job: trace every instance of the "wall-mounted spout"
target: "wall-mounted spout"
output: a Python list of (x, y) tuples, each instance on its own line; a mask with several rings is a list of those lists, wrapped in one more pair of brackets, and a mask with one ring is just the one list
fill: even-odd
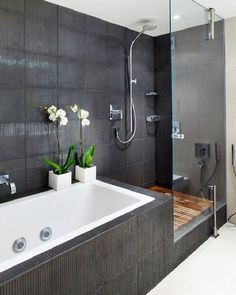
[(15, 194), (16, 192), (16, 187), (15, 183), (12, 183), (8, 181), (9, 179), (9, 175), (1, 173), (0, 174), (0, 185), (4, 184), (8, 186), (10, 190), (10, 194)]

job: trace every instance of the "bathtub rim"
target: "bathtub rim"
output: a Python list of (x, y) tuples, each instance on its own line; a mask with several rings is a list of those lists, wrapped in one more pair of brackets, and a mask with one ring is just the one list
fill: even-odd
[[(131, 211), (127, 213), (109, 221), (97, 227), (74, 238), (56, 246), (52, 248), (10, 268), (1, 272), (0, 275), (0, 287), (5, 284), (9, 281), (21, 275), (38, 267), (43, 264), (48, 262), (58, 256), (62, 255), (71, 250), (79, 246), (87, 241), (94, 239), (98, 236), (125, 222), (130, 219), (136, 218), (138, 215), (143, 214), (148, 211), (155, 207), (160, 206), (167, 202), (172, 203), (172, 197), (166, 196), (160, 193), (153, 192), (149, 190), (138, 187), (131, 185), (107, 178), (99, 177), (98, 180), (124, 189), (127, 189), (133, 192), (148, 196), (154, 198), (154, 200)], [(13, 202), (18, 201), (18, 199), (10, 202), (9, 203)]]

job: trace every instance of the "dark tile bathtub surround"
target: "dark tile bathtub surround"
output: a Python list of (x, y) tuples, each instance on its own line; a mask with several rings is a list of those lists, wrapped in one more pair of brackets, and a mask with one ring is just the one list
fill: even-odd
[[(30, 295), (35, 294), (42, 295), (103, 294), (122, 294), (127, 295), (127, 289), (130, 295), (145, 294), (159, 282), (170, 270), (168, 262), (169, 261), (168, 248), (170, 239), (173, 245), (173, 228), (170, 219), (172, 207), (172, 199), (157, 194), (154, 201), (95, 229), (85, 234), (52, 249), (27, 262), (17, 266), (1, 274), (0, 279), (0, 294), (9, 295)], [(108, 182), (124, 187), (127, 186), (113, 180)], [(140, 190), (136, 187), (128, 187), (135, 191)], [(103, 178), (102, 181), (108, 181)]]
[[(110, 123), (109, 118), (109, 103), (119, 106), (124, 110), (125, 98), (127, 94), (125, 58), (125, 53), (136, 33), (124, 28), (71, 10), (48, 3), (42, 0), (0, 1), (1, 30), (0, 35), (0, 98), (1, 103), (0, 114), (0, 170), (10, 174), (11, 180), (15, 182), (19, 193), (27, 192), (33, 189), (40, 189), (47, 186), (47, 170), (39, 159), (43, 157), (49, 157), (54, 161), (57, 154), (55, 128), (48, 124), (39, 106), (55, 104), (64, 108), (71, 103), (77, 103), (90, 111), (91, 127), (85, 129), (85, 138), (88, 144), (93, 142), (96, 146), (95, 162), (99, 174), (139, 186), (144, 186), (155, 181), (154, 153), (155, 149), (155, 143), (153, 135), (148, 132), (145, 122), (145, 114), (154, 114), (154, 106), (153, 101), (147, 101), (144, 95), (146, 91), (154, 89), (154, 42), (152, 37), (142, 36), (135, 45), (134, 52), (134, 72), (139, 84), (134, 89), (137, 112), (138, 130), (135, 139), (131, 145), (125, 148), (116, 146), (114, 142), (112, 127), (120, 126), (123, 131), (128, 120), (124, 120), (120, 123)], [(70, 121), (67, 127), (61, 128), (60, 135), (61, 144), (65, 152), (70, 142), (78, 145), (78, 121), (74, 115), (69, 113)], [(7, 191), (1, 185), (0, 190), (1, 197), (0, 202), (16, 197), (8, 195)]]

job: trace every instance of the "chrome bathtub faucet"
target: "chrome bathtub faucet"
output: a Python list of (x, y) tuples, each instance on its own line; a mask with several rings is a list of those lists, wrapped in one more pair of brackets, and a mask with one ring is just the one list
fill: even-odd
[(4, 184), (8, 186), (10, 190), (10, 194), (15, 194), (16, 192), (16, 187), (15, 183), (9, 182), (9, 176), (8, 174), (0, 173), (0, 185)]

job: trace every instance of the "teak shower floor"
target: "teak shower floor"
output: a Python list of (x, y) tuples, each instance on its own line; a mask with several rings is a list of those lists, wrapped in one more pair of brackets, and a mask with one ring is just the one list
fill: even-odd
[[(174, 230), (176, 230), (186, 224), (209, 208), (211, 206), (211, 202), (208, 200), (204, 201), (202, 198), (195, 196), (173, 191), (174, 205)], [(155, 186), (151, 187), (150, 186), (150, 190), (156, 191), (168, 196), (172, 196), (172, 191), (161, 187)]]

